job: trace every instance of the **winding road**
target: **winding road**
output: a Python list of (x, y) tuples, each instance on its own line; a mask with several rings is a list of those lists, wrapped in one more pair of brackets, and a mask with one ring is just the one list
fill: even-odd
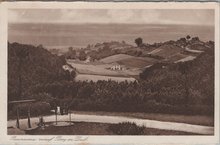
[[(145, 119), (141, 119), (125, 117), (115, 116), (92, 115), (77, 114), (71, 114), (71, 121), (78, 122), (88, 122), (105, 123), (116, 124), (122, 122), (133, 122), (137, 124), (138, 125), (142, 125), (149, 128), (154, 128), (159, 129), (170, 130), (187, 132), (200, 134), (213, 135), (214, 133), (214, 127), (207, 126), (195, 125), (183, 123), (168, 122), (160, 121)], [(28, 126), (27, 119), (20, 119), (20, 126), (21, 130), (29, 129), (28, 128)], [(58, 121), (69, 121), (70, 116), (68, 115), (57, 115)], [(55, 115), (50, 115), (52, 116), (44, 116), (44, 121), (47, 122), (51, 122), (55, 121)], [(32, 128), (36, 127), (38, 122), (39, 122), (39, 118), (35, 117), (34, 116), (31, 120)], [(16, 128), (16, 120), (9, 120), (8, 123), (8, 127), (15, 128)]]

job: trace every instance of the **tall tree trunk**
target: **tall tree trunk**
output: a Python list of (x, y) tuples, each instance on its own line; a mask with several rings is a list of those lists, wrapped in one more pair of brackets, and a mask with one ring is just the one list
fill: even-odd
[(18, 94), (20, 100), (22, 97), (22, 76), (21, 69), (22, 63), (21, 65), (22, 61), (21, 63), (21, 57), (19, 60), (19, 64), (18, 68), (19, 78), (18, 77), (19, 81), (19, 84), (18, 89), (19, 87)]

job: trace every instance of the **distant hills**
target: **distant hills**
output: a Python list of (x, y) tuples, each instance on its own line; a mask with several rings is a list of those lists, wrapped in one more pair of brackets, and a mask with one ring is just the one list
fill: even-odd
[(82, 61), (89, 60), (89, 62), (99, 61), (105, 63), (110, 63), (122, 61), (126, 58), (127, 59), (131, 58), (135, 61), (136, 59), (140, 60), (149, 59), (152, 65), (156, 62), (176, 62), (185, 61), (189, 58), (194, 58), (204, 51), (213, 47), (214, 42), (210, 41), (211, 42), (203, 42), (197, 37), (192, 37), (188, 36), (185, 38), (181, 38), (175, 41), (172, 40), (161, 43), (147, 44), (141, 41), (141, 44), (136, 46), (128, 44), (125, 42), (118, 42), (114, 41), (110, 42), (98, 43), (94, 45), (89, 45), (85, 48), (74, 50), (70, 47), (69, 51), (64, 54), (67, 59), (74, 59)]

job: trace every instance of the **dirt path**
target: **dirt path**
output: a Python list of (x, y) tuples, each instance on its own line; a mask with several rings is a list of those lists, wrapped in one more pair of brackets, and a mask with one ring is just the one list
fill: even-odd
[[(125, 117), (113, 116), (93, 115), (76, 114), (72, 114), (71, 117), (71, 121), (80, 122), (89, 122), (104, 123), (108, 123), (115, 124), (121, 122), (134, 122), (138, 125), (144, 125), (145, 127), (152, 128), (169, 130), (182, 131), (186, 132), (202, 134), (206, 134), (213, 135), (214, 133), (214, 127), (203, 126), (199, 125), (194, 125), (183, 123), (179, 123), (169, 122), (159, 121), (144, 119), (138, 119)], [(20, 122), (20, 128), (22, 129), (26, 129), (28, 128), (27, 123), (27, 119), (21, 119)], [(61, 116), (62, 115), (58, 115), (58, 121), (69, 121), (69, 115), (65, 115)], [(55, 115), (51, 116), (45, 116), (44, 118), (45, 122), (50, 122), (55, 121)], [(32, 127), (36, 127), (36, 125), (39, 120), (39, 118), (35, 117), (30, 119), (32, 120), (31, 121)], [(16, 127), (16, 120), (9, 120), (8, 123), (8, 127)]]

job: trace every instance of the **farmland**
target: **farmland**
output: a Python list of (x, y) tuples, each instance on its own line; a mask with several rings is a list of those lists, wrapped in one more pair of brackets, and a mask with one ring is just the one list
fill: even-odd
[(131, 68), (144, 68), (149, 66), (150, 65), (154, 64), (154, 63), (158, 61), (152, 58), (144, 57), (146, 58), (136, 57), (134, 58), (129, 58), (122, 60), (118, 61), (119, 64), (127, 66)]
[(84, 74), (80, 74), (76, 76), (75, 81), (90, 81), (97, 82), (99, 80), (103, 80), (107, 81), (109, 80), (113, 81), (120, 82), (127, 80), (128, 82), (132, 82), (136, 80), (135, 78), (129, 77), (118, 77), (110, 76), (94, 75)]
[(156, 55), (160, 56), (164, 58), (166, 58), (176, 54), (180, 52), (181, 52), (182, 48), (179, 47), (174, 45), (163, 45), (161, 46), (155, 50), (153, 50), (153, 54)]
[(136, 57), (124, 54), (118, 54), (116, 55), (111, 56), (101, 59), (100, 62), (107, 63), (112, 63), (118, 61), (124, 60), (127, 59), (132, 59)]
[[(144, 69), (151, 66), (156, 63), (166, 61), (173, 63), (188, 61), (192, 60), (196, 58), (195, 54), (187, 54), (185, 48), (181, 47), (176, 44), (169, 44), (165, 43), (151, 49), (152, 45), (148, 50), (148, 45), (147, 48), (143, 49), (127, 46), (125, 43), (123, 49), (120, 48), (124, 45), (122, 43), (110, 42), (109, 43), (105, 43), (97, 45), (97, 43), (93, 49), (97, 50), (96, 55), (100, 55), (98, 50), (101, 49), (101, 54), (105, 51), (105, 57), (97, 60), (88, 61), (84, 61), (77, 59), (68, 59), (66, 62), (76, 69), (77, 75), (75, 79), (77, 81), (90, 81), (107, 80), (124, 81), (122, 80), (135, 81), (134, 77), (139, 75)], [(118, 70), (114, 70), (111, 68), (116, 66), (120, 66), (122, 69)], [(104, 48), (108, 47), (109, 49), (102, 50), (101, 48), (97, 49), (97, 47), (101, 46)], [(118, 49), (118, 52), (112, 52)], [(91, 55), (88, 52), (87, 55)], [(109, 57), (108, 54), (108, 50), (109, 52)], [(124, 47), (128, 47), (127, 49)]]
[(131, 68), (133, 69), (127, 69), (118, 71), (114, 71), (109, 68), (115, 64), (109, 63), (111, 64), (97, 63), (80, 63), (76, 61), (74, 62), (70, 60), (66, 61), (75, 68), (76, 68), (77, 72), (80, 74), (98, 75), (107, 76), (112, 76), (125, 77), (131, 75), (138, 75), (141, 71), (141, 70), (137, 68), (138, 69)]

